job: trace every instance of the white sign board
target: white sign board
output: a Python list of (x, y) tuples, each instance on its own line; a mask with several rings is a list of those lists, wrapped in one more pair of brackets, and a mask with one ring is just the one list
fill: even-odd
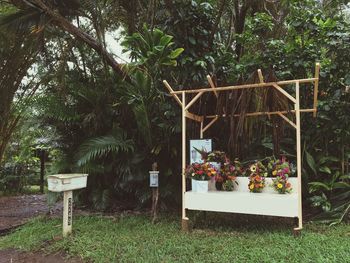
[(150, 175), (150, 187), (158, 187), (159, 185), (158, 178), (159, 180), (159, 171), (149, 171)]
[(196, 163), (201, 163), (204, 161), (201, 159), (201, 155), (196, 149), (203, 151), (208, 152), (212, 151), (212, 140), (210, 139), (201, 139), (199, 140), (190, 140), (190, 162), (191, 164)]

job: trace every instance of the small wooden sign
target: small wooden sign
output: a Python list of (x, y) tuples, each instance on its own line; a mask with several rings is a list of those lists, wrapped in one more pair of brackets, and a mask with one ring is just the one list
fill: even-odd
[(149, 171), (150, 177), (150, 187), (158, 187), (159, 185), (159, 171)]

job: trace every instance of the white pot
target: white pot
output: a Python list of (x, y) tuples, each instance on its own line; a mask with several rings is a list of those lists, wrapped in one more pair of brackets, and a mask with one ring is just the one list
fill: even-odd
[(191, 184), (193, 193), (194, 192), (196, 192), (197, 187), (196, 189), (197, 184), (196, 183), (197, 181), (193, 179), (191, 179)]
[(192, 191), (195, 192), (199, 192), (203, 193), (208, 192), (209, 188), (209, 181), (205, 181), (193, 180), (192, 178)]

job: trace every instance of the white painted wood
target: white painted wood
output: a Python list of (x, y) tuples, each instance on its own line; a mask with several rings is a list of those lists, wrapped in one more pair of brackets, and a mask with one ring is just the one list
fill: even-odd
[(72, 233), (72, 229), (73, 211), (73, 191), (66, 191), (64, 192), (63, 209), (63, 237), (67, 237), (68, 235)]
[(85, 188), (87, 184), (87, 174), (59, 174), (55, 175), (49, 175), (47, 181), (48, 179), (48, 190), (54, 192), (60, 192), (74, 190), (78, 189)]
[(234, 191), (230, 192), (222, 191), (209, 191), (206, 193), (201, 193), (189, 191), (185, 193), (185, 201), (186, 209), (207, 211), (224, 212), (250, 214), (263, 215), (287, 217), (298, 217), (298, 195), (294, 193), (290, 194), (266, 193), (258, 193), (240, 192)]

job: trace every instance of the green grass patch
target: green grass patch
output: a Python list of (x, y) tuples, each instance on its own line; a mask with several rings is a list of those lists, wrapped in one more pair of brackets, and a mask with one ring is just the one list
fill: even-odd
[(54, 241), (53, 237), (61, 235), (61, 219), (54, 219), (40, 218), (33, 220), (13, 233), (0, 239), (0, 248), (17, 248), (23, 250), (33, 250), (44, 248), (46, 252), (64, 251), (70, 255), (77, 256), (97, 262), (270, 262), (350, 262), (350, 225), (343, 224), (332, 227), (310, 224), (306, 225), (301, 237), (296, 238), (292, 236), (290, 226), (281, 227), (271, 224), (264, 227), (256, 226), (250, 223), (239, 226), (209, 227), (205, 225), (189, 234), (181, 233), (178, 217), (172, 216), (162, 217), (159, 223), (152, 225), (149, 218), (143, 215), (128, 215), (115, 218), (116, 219), (96, 216), (85, 216), (75, 217), (73, 223), (74, 234), (68, 238)]

